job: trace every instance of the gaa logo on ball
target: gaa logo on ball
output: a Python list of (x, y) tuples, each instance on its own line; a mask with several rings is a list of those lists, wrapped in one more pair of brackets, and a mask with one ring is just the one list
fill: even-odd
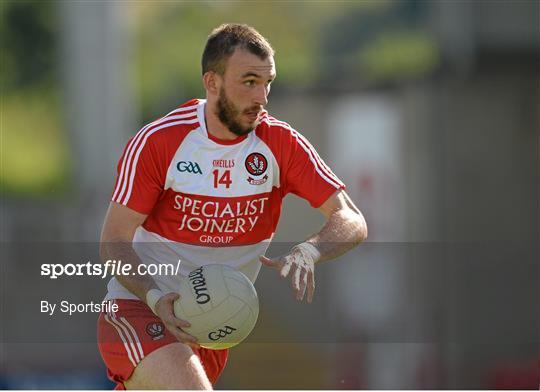
[(180, 298), (174, 302), (174, 312), (177, 317), (187, 321), (192, 325), (188, 328), (183, 328), (186, 332), (196, 337), (200, 346), (211, 349), (225, 349), (237, 345), (247, 337), (255, 326), (258, 317), (259, 309), (258, 297), (252, 282), (243, 274), (228, 266), (219, 264), (211, 264), (197, 268), (181, 281), (179, 289)]
[(208, 338), (213, 341), (216, 341), (226, 337), (228, 335), (236, 331), (236, 328), (235, 328), (228, 326), (224, 326), (226, 327), (220, 329), (217, 331), (213, 331), (208, 334)]

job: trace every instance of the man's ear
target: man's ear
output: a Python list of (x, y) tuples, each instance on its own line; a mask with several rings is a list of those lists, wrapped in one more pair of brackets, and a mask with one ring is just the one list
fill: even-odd
[(205, 88), (207, 92), (214, 95), (218, 95), (220, 86), (221, 79), (219, 75), (213, 71), (207, 71), (203, 76), (203, 83)]

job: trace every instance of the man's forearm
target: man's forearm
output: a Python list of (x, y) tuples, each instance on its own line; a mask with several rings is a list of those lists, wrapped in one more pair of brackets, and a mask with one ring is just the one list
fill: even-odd
[(333, 259), (342, 255), (356, 246), (367, 238), (367, 225), (361, 213), (350, 210), (339, 210), (331, 214), (322, 229), (316, 234), (305, 241), (315, 246), (320, 253), (320, 259), (317, 261), (323, 261)]
[(119, 240), (114, 240), (107, 242), (102, 242), (100, 252), (102, 261), (105, 262), (108, 260), (120, 260), (125, 264), (129, 264), (132, 266), (131, 271), (133, 271), (135, 275), (128, 274), (130, 275), (116, 275), (115, 278), (127, 289), (146, 303), (146, 295), (149, 290), (159, 288), (152, 277), (148, 275), (140, 275), (138, 272), (138, 265), (141, 264), (141, 260), (132, 248), (132, 243), (127, 241)]

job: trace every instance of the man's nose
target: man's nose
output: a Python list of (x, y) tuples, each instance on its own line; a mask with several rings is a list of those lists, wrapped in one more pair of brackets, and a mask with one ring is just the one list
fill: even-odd
[(255, 104), (259, 105), (264, 106), (268, 103), (268, 98), (267, 100), (268, 95), (268, 91), (267, 86), (263, 85), (257, 88), (256, 93), (254, 100)]

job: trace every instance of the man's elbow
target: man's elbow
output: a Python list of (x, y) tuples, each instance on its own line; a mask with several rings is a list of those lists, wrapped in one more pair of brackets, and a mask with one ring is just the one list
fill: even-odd
[(364, 242), (367, 239), (368, 235), (368, 230), (367, 225), (364, 220), (364, 224), (361, 229), (359, 234), (360, 240), (360, 242)]
[(355, 223), (355, 239), (357, 244), (359, 244), (363, 242), (367, 239), (368, 235), (368, 231), (367, 224), (364, 218), (361, 214), (357, 214), (356, 216)]

